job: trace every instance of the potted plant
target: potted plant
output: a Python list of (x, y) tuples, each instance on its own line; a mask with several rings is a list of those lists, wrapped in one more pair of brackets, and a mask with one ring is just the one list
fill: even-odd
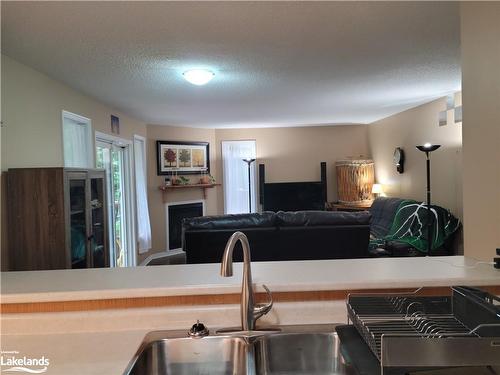
[(208, 185), (209, 184), (213, 184), (215, 183), (215, 179), (211, 174), (207, 174), (206, 172), (201, 176), (200, 180), (200, 184)]
[(207, 170), (203, 171), (200, 177), (199, 183), (202, 184), (209, 184), (209, 180), (208, 175), (206, 172), (206, 171)]
[(178, 185), (180, 184), (180, 180), (177, 174), (177, 170), (175, 169), (173, 172), (171, 179), (171, 184), (174, 185)]
[(179, 183), (177, 184), (182, 185), (189, 185), (190, 181), (189, 178), (188, 178), (184, 176), (180, 176), (178, 179)]

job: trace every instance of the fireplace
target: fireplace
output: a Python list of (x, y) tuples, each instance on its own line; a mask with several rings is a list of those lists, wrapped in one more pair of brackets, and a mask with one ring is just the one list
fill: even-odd
[(204, 201), (191, 201), (187, 202), (182, 202), (170, 203), (166, 205), (167, 240), (167, 251), (182, 248), (182, 221), (184, 218), (199, 217), (204, 215)]

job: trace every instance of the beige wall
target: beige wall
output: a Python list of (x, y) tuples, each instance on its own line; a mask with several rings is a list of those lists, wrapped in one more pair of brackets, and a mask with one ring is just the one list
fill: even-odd
[[(216, 130), (218, 176), (222, 176), (221, 151), (221, 142), (225, 140), (256, 140), (256, 152), (257, 164), (264, 163), (266, 167), (266, 182), (320, 181), (320, 162), (325, 161), (327, 165), (328, 201), (336, 200), (337, 193), (336, 182), (335, 161), (351, 156), (356, 157), (369, 155), (368, 134), (367, 125), (347, 125), (345, 126), (302, 127), (284, 128), (243, 129), (220, 129)], [(218, 211), (223, 214), (223, 189), (218, 189)]]
[(110, 134), (110, 114), (120, 117), (120, 138), (132, 139), (133, 134), (146, 135), (146, 127), (145, 123), (131, 118), (102, 104), (95, 100), (25, 65), (19, 63), (3, 54), (1, 68), (2, 76), (1, 87), (3, 95), (2, 100), (3, 129), (2, 140), (2, 171), (10, 168), (23, 167), (63, 166), (62, 141), (62, 109), (91, 119), (94, 130)]
[[(437, 127), (437, 113), (444, 108), (444, 100), (438, 100), (366, 126), (298, 128), (204, 130), (155, 126), (131, 119), (66, 86), (11, 59), (2, 55), (2, 117), (4, 124), (1, 140), (2, 152), (1, 165), (3, 170), (10, 167), (62, 165), (61, 124), (61, 110), (67, 110), (91, 118), (94, 129), (109, 133), (109, 116), (114, 113), (120, 117), (123, 137), (128, 138), (135, 133), (148, 136), (148, 179), (154, 250), (165, 250), (164, 209), (157, 186), (162, 182), (162, 177), (156, 176), (156, 139), (207, 140), (211, 141), (211, 156), (212, 172), (220, 182), (220, 144), (221, 140), (256, 139), (258, 162), (265, 162), (268, 181), (315, 180), (319, 178), (319, 161), (327, 161), (329, 166), (329, 201), (337, 198), (333, 165), (337, 158), (371, 153), (375, 161), (378, 180), (385, 184), (387, 194), (425, 199), (425, 169), (424, 156), (414, 149), (415, 144), (428, 141), (444, 144), (442, 148), (432, 155), (433, 177), (433, 201), (449, 208), (458, 216), (463, 216), (465, 229), (465, 254), (490, 261), (496, 246), (500, 246), (500, 175), (498, 167), (500, 163), (500, 112), (500, 77), (497, 73), (500, 65), (500, 51), (498, 47), (500, 4), (490, 3), (462, 3), (461, 14), (464, 124), (463, 141), (463, 215), (461, 202), (460, 179), (461, 166), (460, 127), (453, 124), (443, 127)], [(406, 172), (402, 175), (397, 174), (392, 163), (393, 147), (403, 147), (407, 154)], [(222, 189), (217, 188), (209, 192), (207, 214), (223, 212)], [(168, 200), (189, 200), (202, 198), (200, 191), (173, 192)]]
[[(296, 181), (316, 181), (320, 179), (320, 161), (326, 161), (328, 169), (328, 198), (333, 201), (336, 197), (336, 189), (335, 160), (350, 156), (367, 156), (369, 152), (367, 125), (344, 126), (250, 129), (206, 129), (147, 125), (148, 149), (148, 186), (149, 204), (152, 226), (153, 252), (166, 250), (166, 224), (165, 209), (162, 199), (162, 194), (158, 188), (164, 181), (164, 176), (157, 176), (156, 167), (156, 140), (208, 141), (210, 145), (210, 158), (211, 172), (218, 182), (222, 182), (221, 144), (222, 140), (241, 140), (256, 139), (257, 163), (266, 163), (266, 181), (273, 182)], [(209, 215), (224, 214), (223, 186), (207, 190), (206, 213)], [(203, 199), (202, 190), (187, 189), (167, 192), (167, 202), (176, 202)], [(192, 181), (196, 180), (199, 176), (191, 176)]]
[(495, 248), (500, 247), (500, 71), (500, 3), (489, 2), (461, 3), (462, 86), (463, 96), (463, 176), (464, 220), (464, 243), (465, 255), (488, 261), (495, 255)]
[[(146, 124), (142, 122), (131, 118), (102, 104), (88, 96), (84, 95), (65, 85), (2, 54), (1, 59), (1, 86), (2, 96), (1, 105), (3, 125), (1, 143), (1, 168), (4, 172), (7, 168), (26, 167), (63, 166), (62, 135), (62, 109), (90, 118), (92, 122), (93, 129), (105, 133), (110, 133), (110, 115), (114, 114), (120, 118), (121, 138), (131, 139), (135, 133), (146, 137)], [(8, 261), (6, 247), (8, 230), (5, 218), (5, 194), (2, 194), (2, 211), (1, 215), (2, 239), (1, 250), (2, 270), (6, 267)], [(5, 184), (4, 177), (1, 184)]]
[[(156, 149), (156, 140), (184, 141), (198, 141), (209, 142), (210, 152), (210, 162), (211, 174), (218, 180), (216, 168), (215, 129), (206, 129), (179, 127), (152, 125), (148, 125), (147, 128), (148, 178), (148, 194), (151, 224), (152, 228), (152, 252), (145, 254), (147, 256), (155, 252), (166, 250), (166, 214), (161, 191), (157, 188), (164, 183), (165, 176), (157, 176)], [(204, 199), (202, 189), (185, 189), (181, 190), (169, 191), (166, 195), (168, 202), (177, 202)], [(217, 187), (212, 189), (207, 189), (207, 198), (205, 202), (206, 215), (214, 215), (218, 213), (217, 208)], [(187, 176), (194, 182), (199, 179), (199, 175)], [(143, 255), (139, 261), (143, 259)]]
[[(454, 118), (449, 116), (448, 126), (438, 126), (438, 113), (446, 109), (446, 99), (442, 98), (381, 120), (369, 125), (369, 132), (370, 146), (375, 165), (377, 182), (382, 184), (386, 195), (425, 201), (426, 197), (426, 174), (425, 155), (414, 147), (429, 142), (436, 144), (441, 144), (441, 148), (431, 154), (431, 180), (432, 202), (449, 209), (458, 217), (462, 219), (462, 152), (461, 148), (462, 138), (462, 124), (454, 124)], [(403, 175), (398, 173), (393, 162), (393, 152), (396, 147), (400, 147), (404, 150), (406, 158), (405, 169)], [(457, 94), (457, 104), (461, 96)]]

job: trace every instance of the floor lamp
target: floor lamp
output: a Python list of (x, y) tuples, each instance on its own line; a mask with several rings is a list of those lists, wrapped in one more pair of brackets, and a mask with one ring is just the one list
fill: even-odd
[(242, 160), (247, 163), (248, 169), (248, 180), (249, 198), (248, 200), (249, 204), (249, 213), (253, 212), (252, 211), (251, 206), (251, 164), (257, 159), (253, 158), (246, 158)]
[(427, 188), (427, 255), (429, 256), (431, 255), (432, 241), (432, 223), (431, 200), (430, 173), (430, 153), (438, 149), (442, 145), (435, 145), (428, 143), (423, 144), (425, 145), (419, 145), (415, 147), (420, 151), (425, 152), (426, 156), (426, 166)]

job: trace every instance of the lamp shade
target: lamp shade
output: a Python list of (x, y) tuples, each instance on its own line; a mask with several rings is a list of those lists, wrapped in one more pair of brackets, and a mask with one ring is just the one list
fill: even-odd
[(383, 190), (382, 189), (382, 185), (377, 183), (375, 184), (373, 184), (372, 189), (372, 194), (382, 194)]
[(417, 145), (416, 148), (421, 151), (424, 152), (431, 152), (436, 150), (442, 145), (438, 145), (429, 143), (425, 143), (424, 145)]

